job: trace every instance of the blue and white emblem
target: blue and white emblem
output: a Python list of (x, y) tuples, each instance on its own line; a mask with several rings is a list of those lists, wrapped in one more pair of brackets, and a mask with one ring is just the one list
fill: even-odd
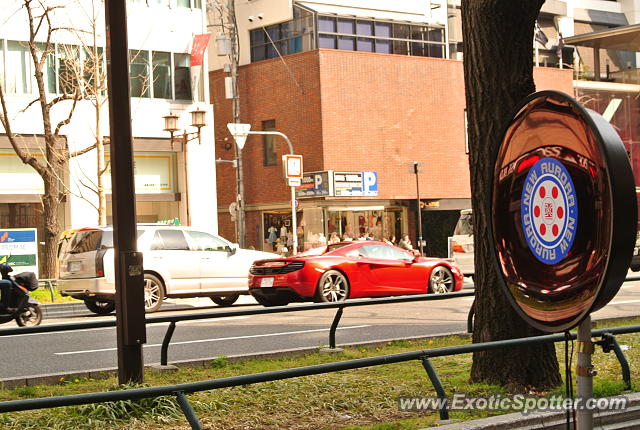
[(578, 210), (576, 192), (570, 175), (562, 163), (554, 158), (542, 158), (532, 166), (525, 180), (521, 198), (521, 217), (523, 229), (528, 246), (538, 260), (549, 265), (555, 264), (564, 259), (571, 248), (576, 232), (578, 216)]

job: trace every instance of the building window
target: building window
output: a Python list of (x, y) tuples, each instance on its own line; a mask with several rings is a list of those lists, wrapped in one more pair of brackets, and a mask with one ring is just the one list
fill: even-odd
[(32, 63), (27, 42), (9, 41), (7, 42), (6, 65), (6, 91), (9, 93), (31, 93), (32, 89), (31, 77), (33, 76), (33, 63)]
[(107, 86), (106, 65), (106, 60), (104, 54), (104, 48), (100, 47), (93, 47), (89, 46), (84, 51), (83, 72), (85, 89), (84, 90), (87, 97), (91, 99), (96, 97), (98, 95), (104, 95)]
[(190, 8), (191, 7), (190, 0), (177, 0), (177, 6), (180, 7)]
[(294, 19), (290, 21), (253, 30), (250, 32), (251, 54), (251, 58), (253, 62), (271, 58), (275, 58), (279, 55), (287, 55), (314, 49), (313, 16), (310, 12), (294, 7)]
[(56, 82), (57, 78), (56, 73), (56, 65), (55, 44), (49, 44), (48, 46), (44, 43), (36, 43), (36, 46), (39, 52), (39, 55), (45, 55), (46, 57), (45, 65), (43, 71), (43, 76), (45, 88), (47, 92), (52, 94), (57, 93)]
[(319, 48), (372, 52), (391, 54), (434, 57), (443, 58), (444, 54), (443, 29), (430, 27), (426, 25), (413, 25), (402, 23), (380, 22), (373, 20), (338, 18), (330, 16), (318, 16), (318, 40)]
[[(263, 166), (277, 166), (276, 137), (277, 136), (272, 135), (264, 135), (263, 138)], [(275, 120), (267, 120), (262, 122), (262, 131), (274, 131), (276, 128)]]
[(58, 91), (63, 94), (74, 94), (78, 89), (78, 76), (81, 76), (80, 71), (80, 50), (78, 45), (58, 45), (57, 67), (58, 77)]
[(192, 100), (191, 80), (190, 71), (190, 54), (180, 54), (176, 53), (174, 56), (174, 91), (176, 100)]
[(150, 68), (148, 56), (148, 51), (129, 50), (130, 62), (130, 88), (132, 97), (150, 97), (149, 85), (150, 81)]
[(171, 54), (168, 52), (152, 52), (153, 89), (153, 98), (172, 99), (171, 58)]

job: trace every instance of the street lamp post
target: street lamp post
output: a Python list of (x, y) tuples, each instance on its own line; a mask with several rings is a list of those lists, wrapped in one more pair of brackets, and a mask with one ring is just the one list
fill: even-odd
[(414, 172), (416, 177), (417, 207), (417, 213), (418, 229), (417, 238), (418, 236), (417, 244), (419, 248), (421, 254), (424, 254), (424, 243), (422, 233), (421, 203), (420, 199), (419, 184), (419, 164), (416, 160), (413, 163)]
[[(277, 131), (250, 131), (250, 124), (229, 123), (227, 126), (235, 140), (238, 148), (238, 152), (240, 153), (246, 141), (247, 135), (274, 135), (282, 137), (286, 141), (289, 150), (289, 154), (294, 155), (293, 145), (287, 135)], [(296, 212), (295, 186), (291, 186), (291, 202), (290, 202), (292, 214), (292, 239), (294, 254), (298, 251), (297, 223)], [(238, 208), (239, 214), (238, 219), (244, 219), (244, 205), (239, 205)], [(244, 196), (240, 194), (239, 199), (244, 200)], [(238, 164), (237, 169), (242, 168)]]

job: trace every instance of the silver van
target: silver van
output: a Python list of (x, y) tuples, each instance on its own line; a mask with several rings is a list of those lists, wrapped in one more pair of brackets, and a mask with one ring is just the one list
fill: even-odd
[[(213, 302), (221, 306), (229, 306), (237, 300), (240, 294), (248, 294), (248, 282), (249, 268), (255, 260), (279, 258), (277, 254), (243, 249), (219, 236), (189, 227), (177, 226), (155, 225), (151, 226), (138, 226), (137, 248), (143, 253), (145, 311), (152, 312), (158, 310), (165, 298), (209, 297)], [(115, 309), (115, 287), (113, 233), (112, 228), (92, 227), (65, 231), (62, 235), (58, 250), (59, 274), (58, 289), (62, 295), (82, 300), (89, 310), (97, 314), (107, 314)]]
[(464, 209), (460, 211), (460, 217), (455, 227), (450, 244), (450, 256), (461, 270), (465, 276), (473, 276), (474, 272), (474, 247), (473, 232), (472, 209)]

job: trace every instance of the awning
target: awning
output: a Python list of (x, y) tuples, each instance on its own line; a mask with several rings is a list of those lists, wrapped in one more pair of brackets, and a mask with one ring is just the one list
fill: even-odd
[(627, 51), (640, 51), (640, 24), (624, 26), (609, 29), (601, 30), (589, 33), (568, 37), (564, 41), (566, 45), (583, 46), (587, 47), (605, 49)]

